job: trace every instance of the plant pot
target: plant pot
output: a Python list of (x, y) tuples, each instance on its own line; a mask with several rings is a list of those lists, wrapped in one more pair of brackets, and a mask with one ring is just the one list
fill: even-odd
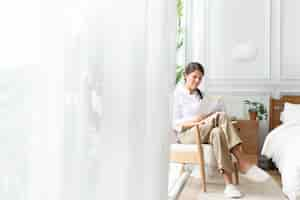
[(257, 112), (255, 111), (249, 111), (249, 116), (250, 120), (256, 120), (257, 118)]

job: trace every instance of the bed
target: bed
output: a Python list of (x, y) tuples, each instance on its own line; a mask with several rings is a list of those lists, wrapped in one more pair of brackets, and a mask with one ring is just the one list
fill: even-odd
[(292, 200), (296, 199), (296, 195), (300, 199), (300, 155), (298, 154), (300, 151), (300, 96), (282, 96), (279, 100), (270, 98), (270, 132), (267, 136), (263, 146), (261, 154), (265, 156), (273, 161), (280, 172), (281, 173), (282, 187), (283, 192)]

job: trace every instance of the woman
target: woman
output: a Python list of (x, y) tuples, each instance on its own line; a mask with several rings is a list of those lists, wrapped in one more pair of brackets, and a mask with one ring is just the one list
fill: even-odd
[(255, 181), (265, 181), (269, 176), (264, 171), (254, 165), (251, 165), (245, 158), (241, 146), (242, 142), (231, 123), (227, 115), (223, 112), (201, 113), (201, 102), (204, 96), (198, 88), (204, 75), (204, 69), (202, 65), (198, 63), (190, 63), (185, 67), (184, 74), (184, 84), (178, 85), (175, 90), (174, 95), (174, 109), (173, 126), (177, 133), (177, 136), (180, 142), (187, 144), (196, 143), (195, 138), (195, 132), (196, 130), (195, 123), (200, 123), (199, 127), (201, 134), (201, 139), (204, 143), (208, 143), (212, 144), (214, 153), (216, 158), (219, 172), (223, 175), (226, 186), (224, 192), (225, 196), (231, 198), (240, 198), (242, 194), (235, 185), (232, 184), (232, 177), (231, 175), (234, 169), (231, 159), (231, 152), (235, 156), (238, 162), (239, 169), (246, 177)]

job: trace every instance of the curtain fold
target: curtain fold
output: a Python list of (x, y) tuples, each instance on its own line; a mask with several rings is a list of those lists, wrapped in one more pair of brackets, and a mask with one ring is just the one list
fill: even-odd
[(32, 125), (34, 129), (30, 140), (28, 200), (55, 199), (89, 200), (108, 199), (114, 200), (167, 199), (168, 149), (168, 136), (171, 127), (169, 103), (175, 83), (176, 13), (176, 2), (169, 0), (132, 0), (128, 1), (116, 0), (103, 1), (89, 0), (65, 1), (52, 1), (42, 5), (41, 12), (42, 30), (41, 34), (42, 48), (41, 68), (36, 80), (34, 110)]
[[(169, 1), (158, 1), (134, 0), (130, 2), (110, 1), (101, 13), (105, 13), (105, 21), (99, 26), (103, 28), (103, 38), (101, 46), (103, 50), (103, 104), (103, 119), (100, 129), (99, 147), (100, 165), (99, 182), (97, 190), (98, 198), (103, 197), (111, 199), (167, 199), (168, 135), (170, 129), (169, 98), (172, 91), (175, 77), (176, 13), (175, 2)], [(114, 13), (118, 13), (118, 18)]]

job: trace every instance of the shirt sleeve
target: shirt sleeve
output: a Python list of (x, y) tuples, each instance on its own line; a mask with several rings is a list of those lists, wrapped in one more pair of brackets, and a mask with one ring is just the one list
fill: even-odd
[(174, 92), (173, 103), (173, 117), (172, 124), (173, 128), (176, 132), (180, 132), (182, 131), (182, 127), (181, 124), (186, 120), (183, 118), (182, 109), (183, 104), (182, 106), (180, 99), (180, 94), (176, 92)]

